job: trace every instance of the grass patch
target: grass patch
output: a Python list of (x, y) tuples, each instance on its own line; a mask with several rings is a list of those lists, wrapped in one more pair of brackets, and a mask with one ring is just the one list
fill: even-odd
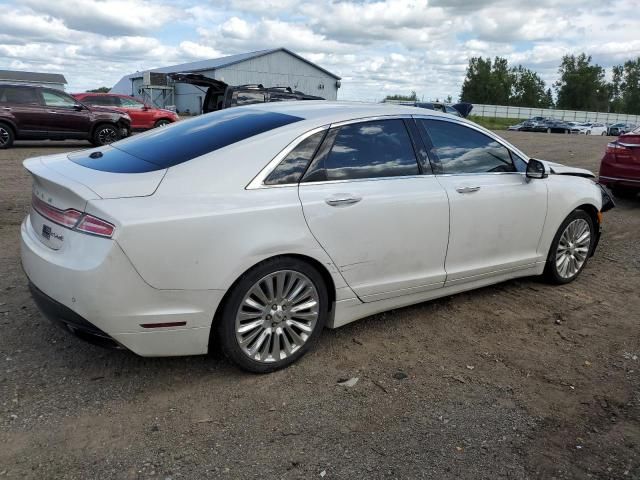
[(521, 120), (510, 118), (503, 118), (485, 117), (470, 115), (468, 119), (488, 129), (495, 130), (506, 130), (510, 126), (518, 123), (523, 120)]

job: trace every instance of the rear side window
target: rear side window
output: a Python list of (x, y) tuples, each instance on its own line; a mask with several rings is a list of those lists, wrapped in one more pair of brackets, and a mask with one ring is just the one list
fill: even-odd
[(316, 152), (325, 135), (326, 131), (322, 131), (310, 136), (298, 144), (269, 175), (264, 182), (265, 185), (278, 185), (298, 183)]
[(0, 87), (0, 104), (28, 105), (39, 104), (39, 100), (35, 89), (26, 87), (15, 87), (7, 86), (5, 87)]
[[(211, 113), (172, 124), (166, 128), (156, 129), (110, 144), (114, 148), (143, 161), (140, 165), (132, 165), (129, 173), (157, 170), (171, 167), (262, 133), (302, 120), (302, 118), (281, 113), (246, 109), (229, 109)], [(74, 155), (71, 160), (86, 167), (104, 171), (127, 173), (121, 169), (121, 165), (111, 165), (109, 159), (113, 157), (106, 154), (98, 158), (89, 157), (90, 151), (79, 155)]]
[(324, 159), (324, 165), (326, 180), (343, 180), (418, 175), (419, 171), (417, 162), (410, 137), (402, 119), (393, 120), (373, 121), (347, 125), (339, 128), (332, 147)]
[(516, 171), (508, 149), (486, 135), (474, 129), (456, 123), (437, 120), (420, 120), (419, 123), (427, 134), (433, 146), (431, 150), (439, 166), (439, 173), (448, 174), (510, 172)]

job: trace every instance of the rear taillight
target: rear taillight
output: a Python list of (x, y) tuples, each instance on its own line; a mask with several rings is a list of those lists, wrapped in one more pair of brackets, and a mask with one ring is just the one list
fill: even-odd
[(70, 209), (62, 210), (52, 206), (43, 201), (34, 195), (32, 198), (32, 206), (34, 210), (47, 219), (63, 227), (89, 234), (95, 235), (107, 238), (112, 237), (115, 229), (114, 225), (106, 221), (91, 215), (83, 213), (75, 209)]
[(610, 142), (609, 144), (608, 142), (606, 149), (606, 153), (614, 153), (612, 154), (620, 153), (630, 150), (627, 147), (622, 145), (617, 142)]
[(109, 238), (113, 235), (115, 228), (112, 224), (94, 216), (85, 214), (77, 225), (75, 229), (82, 232)]

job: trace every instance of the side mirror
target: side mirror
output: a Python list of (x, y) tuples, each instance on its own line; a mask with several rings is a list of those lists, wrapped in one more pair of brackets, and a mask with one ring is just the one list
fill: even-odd
[(147, 111), (151, 108), (146, 104), (144, 104), (142, 108), (143, 111)]
[(73, 109), (77, 111), (81, 111), (83, 110), (83, 106), (79, 104), (75, 104), (74, 106), (73, 104)]
[(538, 179), (548, 178), (548, 173), (545, 168), (545, 165), (541, 161), (534, 159), (530, 159), (527, 164), (526, 175), (527, 178)]

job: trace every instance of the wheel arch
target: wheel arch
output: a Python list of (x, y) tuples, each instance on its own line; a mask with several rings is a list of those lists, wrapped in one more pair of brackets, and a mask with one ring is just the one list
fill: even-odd
[(14, 136), (14, 138), (18, 139), (17, 138), (17, 128), (15, 124), (11, 121), (7, 119), (0, 119), (0, 124), (5, 125), (11, 129)]
[(223, 297), (217, 306), (213, 317), (209, 340), (209, 351), (211, 351), (212, 343), (214, 340), (214, 327), (219, 321), (226, 303), (234, 288), (247, 273), (253, 269), (266, 262), (278, 258), (290, 258), (299, 260), (304, 262), (315, 268), (322, 277), (325, 283), (327, 289), (329, 312), (330, 317), (334, 313), (336, 297), (336, 286), (331, 274), (325, 265), (316, 259), (310, 256), (302, 254), (278, 254), (264, 259), (249, 267), (238, 276), (226, 291)]

